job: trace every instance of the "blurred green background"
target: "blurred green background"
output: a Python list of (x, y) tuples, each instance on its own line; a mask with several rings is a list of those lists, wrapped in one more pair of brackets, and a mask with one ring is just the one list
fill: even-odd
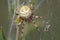
[[(26, 36), (26, 40), (60, 40), (60, 0), (48, 0), (48, 2), (47, 4), (47, 0), (45, 0), (41, 5), (35, 14), (36, 15), (41, 15), (47, 18), (45, 19), (46, 21), (50, 20), (50, 24), (51, 26), (48, 32), (42, 32), (44, 31), (39, 32), (35, 31), (36, 30), (32, 31), (29, 31), (27, 35)], [(1, 26), (3, 29), (4, 35), (7, 36), (8, 27), (10, 23), (9, 22), (8, 13), (8, 9), (7, 0), (0, 0), (0, 40), (4, 40), (2, 35), (2, 31)], [(40, 25), (42, 25), (41, 22)], [(48, 11), (49, 8), (49, 13)], [(38, 20), (38, 22), (39, 22), (39, 21)], [(43, 25), (44, 25), (44, 24), (43, 23)], [(31, 25), (31, 27), (32, 27), (32, 26)], [(29, 28), (29, 27), (28, 26), (28, 28)], [(32, 30), (33, 30), (33, 29), (32, 28)]]

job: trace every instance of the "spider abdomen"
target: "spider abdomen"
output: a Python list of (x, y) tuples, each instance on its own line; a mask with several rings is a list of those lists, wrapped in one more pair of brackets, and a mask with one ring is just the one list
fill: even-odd
[(25, 18), (29, 18), (31, 15), (32, 14), (31, 11), (30, 7), (29, 7), (25, 5), (21, 7), (19, 12), (20, 12), (19, 16), (20, 14), (20, 17)]

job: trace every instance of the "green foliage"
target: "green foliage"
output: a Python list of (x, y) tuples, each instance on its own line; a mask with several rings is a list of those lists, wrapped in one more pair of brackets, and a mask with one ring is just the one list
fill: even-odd
[(6, 38), (2, 27), (0, 27), (0, 40), (8, 40)]
[(7, 38), (6, 38), (3, 30), (2, 29), (2, 34), (3, 40), (7, 40)]

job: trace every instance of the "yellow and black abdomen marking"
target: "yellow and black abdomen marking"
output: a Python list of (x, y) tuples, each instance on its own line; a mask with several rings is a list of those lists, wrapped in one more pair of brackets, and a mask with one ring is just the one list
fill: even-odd
[(16, 24), (18, 24), (23, 20), (20, 18), (16, 18), (15, 21)]

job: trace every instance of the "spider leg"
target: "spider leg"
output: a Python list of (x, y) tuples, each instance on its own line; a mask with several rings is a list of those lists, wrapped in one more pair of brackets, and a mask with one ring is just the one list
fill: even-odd
[(32, 11), (34, 10), (34, 6), (33, 5), (32, 0), (29, 0), (29, 4)]
[(32, 8), (33, 5), (31, 1), (32, 0), (29, 0), (30, 5)]
[(21, 40), (25, 39), (24, 38), (24, 28), (25, 22), (22, 22), (21, 27), (22, 27), (21, 32)]
[(44, 17), (40, 16), (37, 16), (33, 15), (33, 18), (38, 19), (42, 19)]
[(19, 32), (19, 26), (21, 25), (21, 21), (19, 24), (16, 24), (16, 40), (18, 40)]
[(24, 27), (25, 22), (24, 24), (23, 21), (21, 22), (20, 23), (16, 25), (16, 40), (18, 40), (19, 34), (19, 27), (21, 26), (22, 27), (21, 32), (21, 37), (20, 35), (21, 39), (23, 39)]
[(17, 16), (18, 14), (19, 16), (19, 7), (17, 7), (15, 12)]
[(40, 32), (40, 30), (38, 26), (34, 20), (33, 23), (37, 31)]
[(18, 40), (19, 32), (19, 26), (16, 26), (16, 40)]

